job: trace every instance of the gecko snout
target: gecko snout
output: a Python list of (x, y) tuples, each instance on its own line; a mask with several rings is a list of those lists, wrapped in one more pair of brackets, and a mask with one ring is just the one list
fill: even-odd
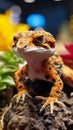
[(17, 49), (23, 50), (24, 49), (28, 46), (27, 44), (23, 43), (22, 44), (20, 43), (17, 44)]

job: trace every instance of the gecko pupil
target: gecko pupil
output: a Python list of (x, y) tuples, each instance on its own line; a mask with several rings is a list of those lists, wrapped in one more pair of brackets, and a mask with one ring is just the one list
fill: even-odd
[(40, 36), (36, 38), (36, 42), (40, 44), (41, 43), (44, 41), (44, 37), (42, 36)]

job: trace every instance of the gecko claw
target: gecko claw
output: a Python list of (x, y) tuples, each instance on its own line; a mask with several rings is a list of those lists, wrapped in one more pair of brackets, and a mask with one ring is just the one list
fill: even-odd
[(46, 98), (42, 96), (36, 96), (37, 99), (40, 99), (46, 101), (41, 108), (40, 111), (41, 112), (45, 109), (46, 105), (47, 107), (49, 103), (50, 107), (50, 109), (51, 115), (53, 113), (54, 109), (54, 104), (58, 104), (60, 106), (65, 107), (65, 106), (60, 100), (59, 102), (57, 98), (50, 97), (46, 97)]
[(20, 100), (21, 99), (24, 103), (25, 99), (26, 95), (27, 96), (31, 98), (31, 95), (26, 91), (22, 91), (20, 92), (13, 97), (17, 99), (16, 100), (17, 104)]

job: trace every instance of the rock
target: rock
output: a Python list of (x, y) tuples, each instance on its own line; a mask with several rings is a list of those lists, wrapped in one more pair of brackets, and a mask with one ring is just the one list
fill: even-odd
[[(68, 96), (66, 90), (65, 93), (63, 90), (62, 97), (61, 95), (60, 100), (67, 106), (64, 108), (60, 107), (56, 105), (55, 104), (55, 109), (52, 115), (50, 112), (49, 105), (46, 107), (44, 111), (40, 113), (40, 109), (42, 105), (44, 102), (45, 101), (38, 100), (34, 97), (36, 96), (32, 96), (32, 98), (31, 98), (27, 96), (26, 97), (24, 102), (21, 97), (20, 101), (17, 104), (16, 99), (16, 97), (13, 97), (10, 105), (8, 109), (4, 115), (3, 122), (4, 123), (3, 130), (73, 130), (73, 96), (69, 96), (70, 95), (68, 92)], [(37, 82), (36, 85), (33, 85), (38, 87), (34, 87), (34, 89), (37, 88), (36, 92), (37, 92), (39, 84), (39, 82), (37, 86)], [(41, 95), (42, 93), (42, 86), (41, 88)], [(71, 89), (70, 94), (72, 91)], [(40, 93), (39, 91), (38, 94)]]

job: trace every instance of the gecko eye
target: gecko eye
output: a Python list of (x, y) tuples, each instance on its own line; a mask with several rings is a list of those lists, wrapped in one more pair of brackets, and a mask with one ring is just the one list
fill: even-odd
[(42, 35), (43, 36), (38, 36), (34, 41), (34, 43), (39, 45), (40, 44), (41, 44), (45, 42), (44, 36)]
[(18, 42), (18, 38), (14, 36), (13, 40), (15, 44)]

